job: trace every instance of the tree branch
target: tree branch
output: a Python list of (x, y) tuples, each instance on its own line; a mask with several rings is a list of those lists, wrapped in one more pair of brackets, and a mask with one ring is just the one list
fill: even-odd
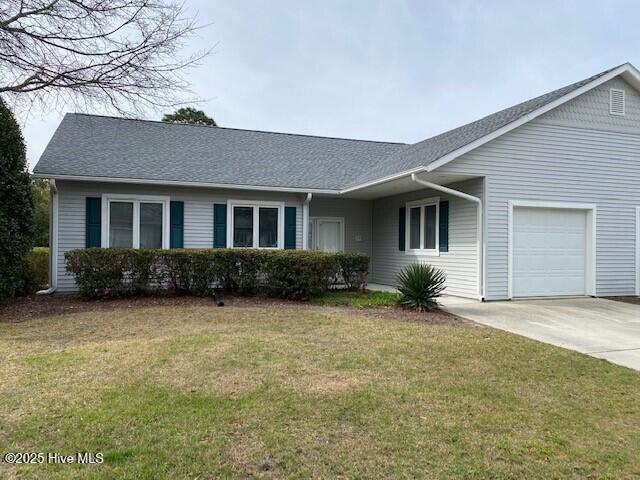
[(2, 0), (0, 7), (0, 93), (13, 98), (15, 102), (47, 108), (47, 102), (90, 105), (101, 103), (122, 114), (141, 108), (140, 104), (169, 106), (186, 103), (180, 96), (188, 93), (187, 83), (181, 73), (200, 62), (210, 51), (204, 50), (182, 59), (178, 53), (184, 42), (195, 34), (199, 28), (193, 19), (185, 18), (182, 6), (173, 0)]

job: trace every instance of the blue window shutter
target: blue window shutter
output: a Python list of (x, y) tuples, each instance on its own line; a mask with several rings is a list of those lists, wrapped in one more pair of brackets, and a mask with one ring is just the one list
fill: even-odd
[(398, 235), (398, 243), (399, 247), (398, 247), (400, 251), (405, 251), (406, 247), (405, 245), (406, 237), (406, 210), (404, 206), (399, 209), (398, 226), (399, 224)]
[(213, 244), (214, 248), (226, 248), (226, 240), (227, 234), (226, 230), (227, 220), (227, 204), (214, 204), (214, 240)]
[(101, 198), (91, 197), (86, 197), (86, 225), (85, 244), (86, 248), (97, 247), (101, 247), (101, 215), (102, 203)]
[(170, 248), (183, 248), (184, 244), (184, 201), (170, 201)]
[(296, 207), (285, 207), (285, 224), (284, 249), (296, 249)]
[(449, 201), (442, 201), (439, 205), (439, 248), (440, 252), (448, 252), (449, 238)]

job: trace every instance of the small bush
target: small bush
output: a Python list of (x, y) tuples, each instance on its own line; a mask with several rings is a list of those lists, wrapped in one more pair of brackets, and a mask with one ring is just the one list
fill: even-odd
[(368, 273), (369, 257), (358, 252), (341, 252), (335, 254), (339, 267), (340, 275), (345, 284), (348, 289), (359, 290), (365, 289)]
[(73, 273), (81, 295), (88, 297), (116, 297), (140, 293), (149, 288), (152, 266), (155, 260), (155, 250), (139, 250), (115, 248), (108, 249), (90, 248), (65, 253), (66, 267), (69, 272)]
[(438, 308), (437, 298), (441, 296), (445, 288), (446, 277), (444, 273), (435, 267), (425, 264), (412, 264), (403, 268), (397, 277), (397, 287), (400, 293), (399, 304), (404, 307), (420, 311), (434, 309)]
[(29, 294), (35, 293), (36, 291), (47, 288), (48, 283), (49, 263), (49, 249), (45, 247), (35, 247), (26, 255), (24, 271), (25, 276), (24, 281), (24, 293)]
[(320, 252), (288, 251), (283, 250), (270, 252), (264, 256), (262, 271), (265, 275), (264, 283), (268, 294), (277, 297), (306, 300), (311, 297), (320, 295), (329, 289), (339, 271), (340, 265), (336, 254)]
[(201, 250), (189, 249), (163, 250), (103, 249), (95, 248), (71, 251), (65, 254), (67, 270), (73, 274), (80, 292), (85, 297), (109, 297), (173, 291), (182, 294), (207, 295), (216, 286), (224, 287), (228, 291), (244, 294), (263, 293), (276, 297), (295, 299), (307, 299), (321, 294), (329, 289), (337, 276), (349, 277), (350, 285), (360, 287), (365, 284), (368, 271), (368, 257), (362, 254), (349, 255), (307, 251), (240, 249), (209, 249)]

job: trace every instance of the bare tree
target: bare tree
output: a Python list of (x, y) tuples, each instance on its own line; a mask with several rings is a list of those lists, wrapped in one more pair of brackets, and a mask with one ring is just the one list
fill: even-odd
[(102, 104), (119, 113), (137, 112), (149, 106), (166, 107), (181, 104), (181, 96), (188, 92), (188, 84), (182, 75), (185, 68), (194, 65), (209, 52), (204, 51), (185, 57), (180, 56), (179, 52), (187, 38), (193, 35), (198, 28), (193, 19), (185, 17), (182, 5), (170, 0), (0, 0), (0, 95), (13, 97), (14, 103), (34, 105), (46, 109), (69, 103), (80, 109)]

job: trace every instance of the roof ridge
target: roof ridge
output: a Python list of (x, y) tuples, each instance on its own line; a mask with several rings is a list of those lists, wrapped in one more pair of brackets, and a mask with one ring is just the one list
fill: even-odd
[(119, 120), (161, 124), (164, 125), (175, 126), (198, 127), (215, 129), (239, 131), (244, 132), (251, 132), (278, 135), (283, 135), (324, 139), (340, 140), (358, 142), (374, 143), (396, 145), (411, 145), (403, 142), (395, 142), (375, 140), (349, 138), (306, 134), (302, 134), (286, 132), (279, 132), (263, 130), (246, 129), (231, 127), (222, 127), (218, 126), (173, 122), (167, 122), (160, 120), (141, 119), (128, 117), (120, 117), (112, 115), (93, 114), (78, 112), (69, 112), (65, 115), (76, 115), (92, 117), (105, 118)]

